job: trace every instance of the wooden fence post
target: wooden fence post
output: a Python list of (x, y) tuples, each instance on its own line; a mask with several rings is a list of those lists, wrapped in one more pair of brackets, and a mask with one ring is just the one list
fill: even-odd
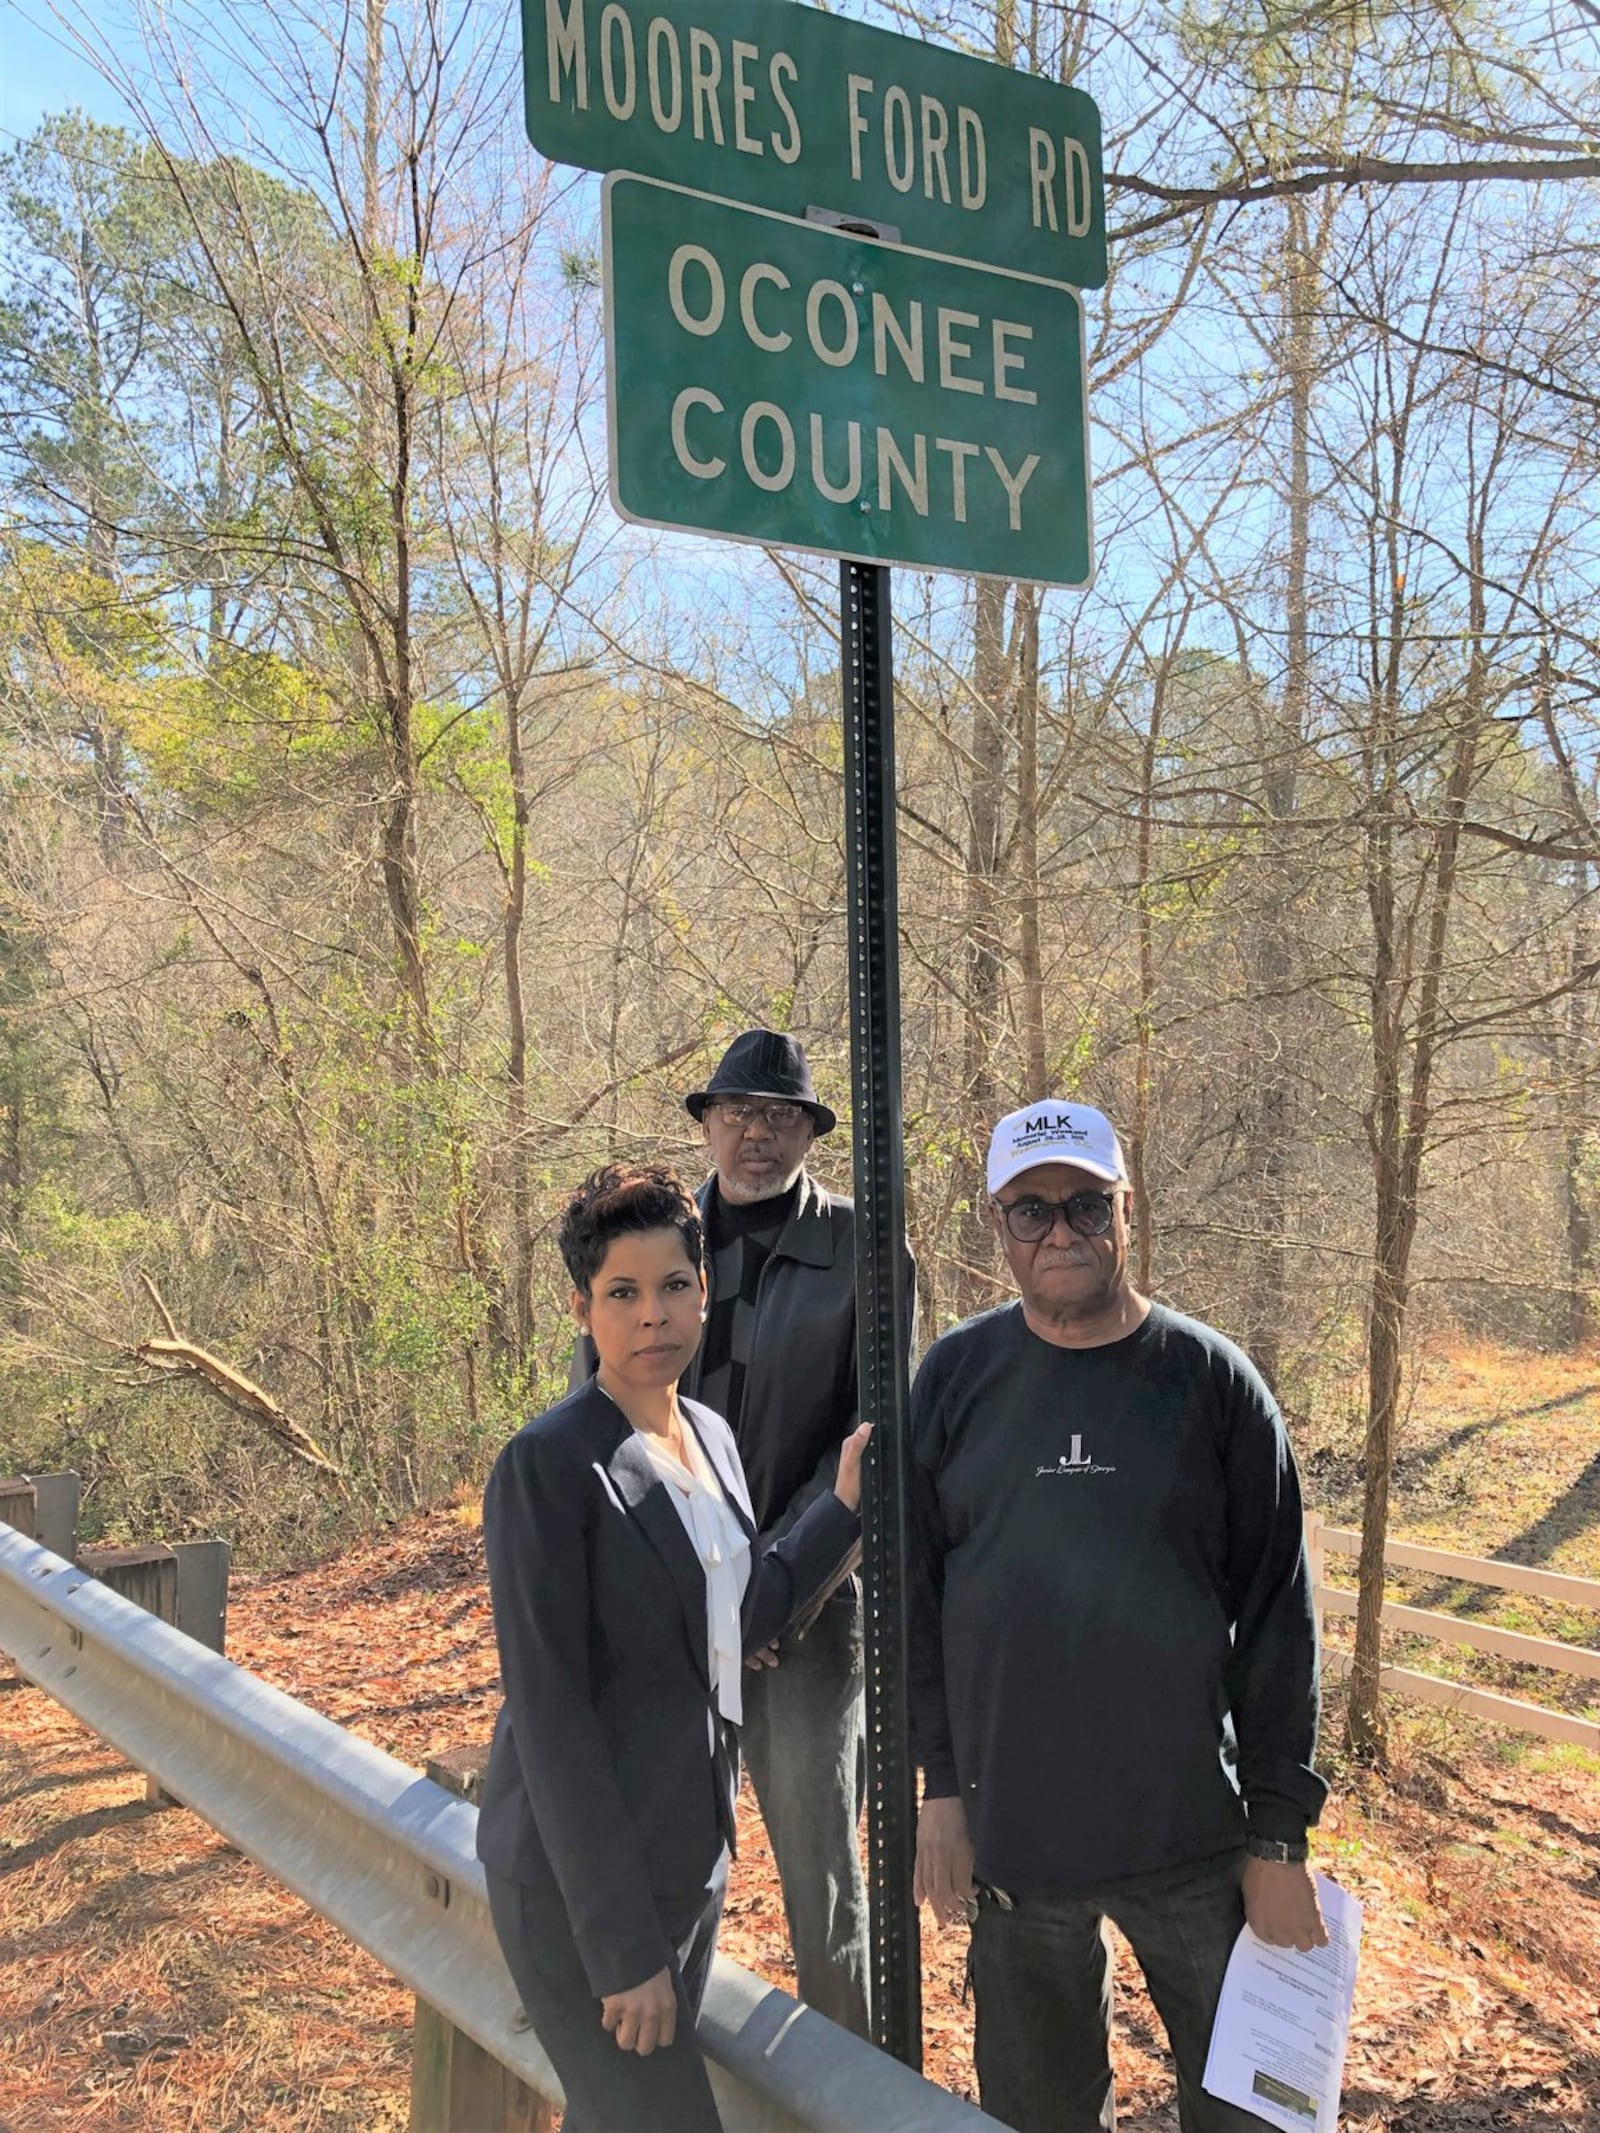
[[(556, 2110), (419, 1995), (415, 2004), (411, 2096), (410, 2133), (553, 2133)], [(452, 1751), (427, 1763), (426, 1775), (447, 1790), (476, 1804), (489, 1751), (487, 1743)]]
[(1326, 1553), (1322, 1539), (1324, 1520), (1319, 1512), (1308, 1510), (1305, 1514), (1305, 1539), (1311, 1588), (1315, 1632), (1320, 1650), (1323, 1625), (1322, 1591), (1326, 1581)]

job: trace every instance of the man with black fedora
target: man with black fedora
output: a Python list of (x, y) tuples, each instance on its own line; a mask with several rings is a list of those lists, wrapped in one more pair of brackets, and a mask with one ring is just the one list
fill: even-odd
[[(805, 1052), (793, 1036), (759, 1028), (738, 1035), (705, 1085), (684, 1099), (704, 1136), (714, 1167), (697, 1196), (706, 1223), (709, 1296), (704, 1338), (681, 1388), (725, 1415), (735, 1433), (763, 1543), (780, 1536), (832, 1482), (840, 1445), (857, 1423), (854, 1203), (819, 1186), (804, 1167), (812, 1141), (834, 1131), (837, 1115), (817, 1098)], [(801, 1998), (863, 2037), (869, 2034), (867, 1905), (856, 1839), (865, 1786), (863, 1626), (859, 1577), (850, 1575), (806, 1627), (780, 1641), (767, 1664), (746, 1677), (742, 1746), (782, 1881)]]

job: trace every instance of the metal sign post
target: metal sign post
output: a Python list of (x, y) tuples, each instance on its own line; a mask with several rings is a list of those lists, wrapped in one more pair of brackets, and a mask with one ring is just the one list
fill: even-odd
[(1079, 89), (787, 0), (522, 0), (526, 132), (544, 154), (603, 173), (610, 482), (618, 515), (640, 523), (839, 557), (855, 1171), (859, 1403), (876, 1428), (864, 1512), (874, 2039), (902, 2061), (920, 2066), (920, 1948), (912, 1889), (915, 1831), (904, 1588), (911, 1309), (905, 1248), (889, 563), (1081, 588), (1093, 575), (1082, 288), (1103, 284), (1107, 269), (1099, 112)]
[(1081, 586), (1093, 572), (1081, 301), (1075, 290), (886, 242), (880, 226), (802, 222), (617, 171), (604, 184), (610, 464), (618, 513), (641, 522), (839, 555), (854, 1130), (859, 1407), (877, 1428), (864, 1531), (872, 2006), (874, 2040), (900, 2060), (921, 2067), (920, 1946), (913, 1892), (915, 1781), (907, 1708), (906, 1489), (911, 1311), (905, 1252), (889, 562)]
[(876, 1425), (864, 1511), (872, 2020), (875, 2042), (911, 2067), (921, 2067), (920, 1941), (912, 1888), (915, 1839), (915, 1776), (908, 1725), (906, 1622), (903, 1589), (909, 1401), (908, 1370), (912, 1302), (907, 1278), (901, 1084), (890, 584), (887, 566), (845, 560), (840, 566), (847, 897), (849, 929), (859, 1393), (861, 1414)]

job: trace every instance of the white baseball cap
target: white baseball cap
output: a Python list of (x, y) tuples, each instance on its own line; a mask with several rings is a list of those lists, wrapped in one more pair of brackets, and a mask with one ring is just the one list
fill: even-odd
[(992, 1196), (1019, 1174), (1041, 1164), (1053, 1162), (1073, 1165), (1114, 1184), (1126, 1181), (1126, 1171), (1118, 1139), (1108, 1117), (1093, 1107), (1049, 1098), (1023, 1107), (1003, 1117), (993, 1129), (987, 1157), (987, 1189)]

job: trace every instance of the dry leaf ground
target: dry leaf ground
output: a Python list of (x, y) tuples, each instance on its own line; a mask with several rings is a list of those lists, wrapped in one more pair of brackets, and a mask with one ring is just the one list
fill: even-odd
[[(382, 1971), (183, 1810), (146, 1807), (142, 1780), (41, 1693), (0, 1689), (0, 2133), (399, 2133), (406, 2123), (410, 2002)], [(1346, 2095), (1346, 2127), (1409, 2133), (1600, 2133), (1600, 1760), (1427, 1713), (1402, 1718), (1386, 1776), (1335, 1768), (1336, 1794), (1318, 1841), (1319, 1862), (1367, 1903), (1367, 1931)], [(486, 1735), (494, 1708), (494, 1659), (475, 1520), (470, 1508), (415, 1523), (358, 1552), (297, 1574), (236, 1582), (230, 1656), (411, 1762)], [(1600, 1575), (1600, 1368), (1592, 1358), (1534, 1358), (1460, 1349), (1428, 1358), (1403, 1453), (1395, 1523), (1410, 1535)], [(782, 1985), (792, 1982), (776, 1881), (748, 1799), (723, 1944), (729, 1954)], [(1157, 2024), (1124, 1957), (1118, 2063), (1128, 2133), (1175, 2127)], [(927, 2070), (957, 2092), (972, 2094), (969, 2011), (960, 2003), (961, 1937), (925, 1935)], [(1335, 1518), (1352, 1519), (1357, 1485), (1353, 1407), (1301, 1432), (1312, 1494)], [(1588, 1684), (1568, 1684), (1472, 1663), (1473, 1674), (1582, 1709)], [(1543, 1611), (1478, 1592), (1453, 1602), (1527, 1627), (1550, 1628)], [(1600, 1644), (1600, 1621), (1562, 1622), (1567, 1637)]]

